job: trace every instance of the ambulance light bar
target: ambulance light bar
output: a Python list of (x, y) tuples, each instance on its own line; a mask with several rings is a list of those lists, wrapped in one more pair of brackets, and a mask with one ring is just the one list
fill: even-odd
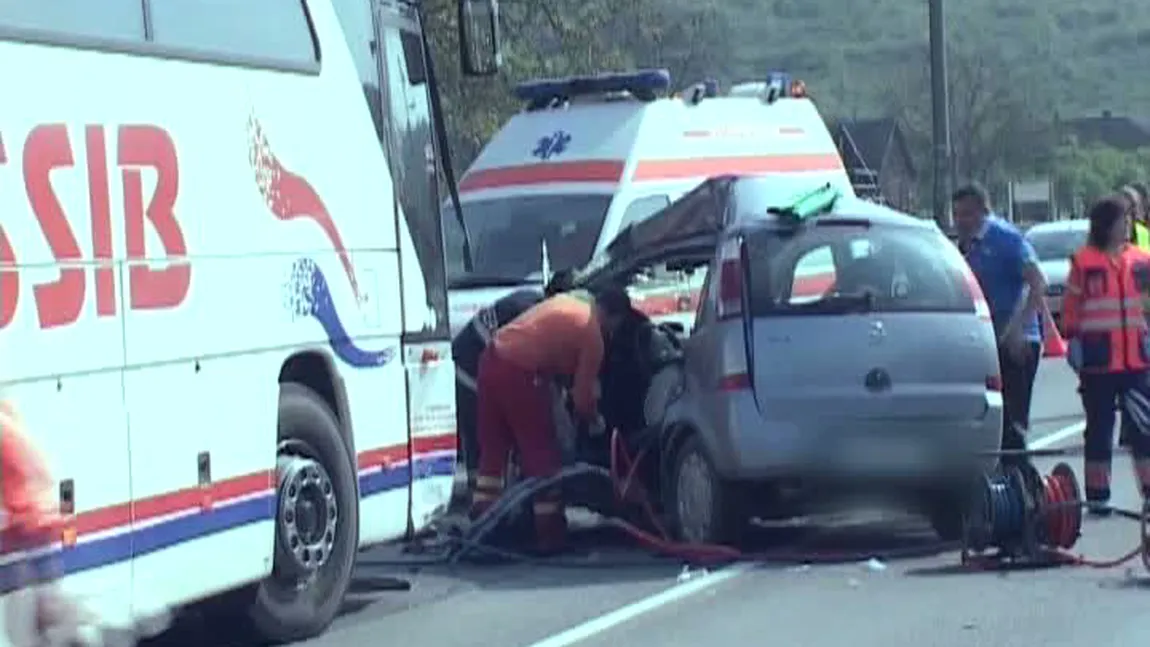
[(514, 96), (518, 99), (527, 102), (533, 107), (541, 107), (555, 101), (563, 101), (576, 96), (627, 92), (642, 100), (653, 100), (660, 94), (666, 93), (671, 85), (671, 79), (668, 69), (647, 69), (626, 73), (609, 73), (591, 76), (582, 76), (554, 79), (540, 79), (521, 83), (514, 88)]
[(759, 97), (769, 104), (780, 98), (807, 98), (806, 84), (800, 80), (794, 79), (788, 74), (780, 72), (772, 72), (768, 74), (765, 82), (754, 82), (738, 84), (731, 89), (729, 95), (735, 97)]

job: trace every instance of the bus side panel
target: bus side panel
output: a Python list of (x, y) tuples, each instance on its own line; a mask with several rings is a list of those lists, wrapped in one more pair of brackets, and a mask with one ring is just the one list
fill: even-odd
[[(48, 486), (46, 506), (67, 505), (59, 496), (70, 485), (75, 514), (64, 527), (67, 534), (75, 533), (76, 541), (64, 547), (56, 566), (63, 569), (62, 587), (78, 596), (103, 620), (114, 626), (125, 626), (130, 620), (131, 561), (130, 480), (128, 465), (128, 438), (120, 366), (123, 356), (119, 316), (97, 318), (94, 301), (83, 308), (75, 325), (41, 330), (34, 298), (22, 298), (11, 323), (0, 331), (0, 365), (2, 369), (0, 392), (15, 404), (37, 449), (41, 452), (53, 481)], [(17, 615), (0, 614), (0, 623), (18, 615), (11, 605), (19, 604), (14, 588), (27, 580), (23, 576), (31, 566), (27, 553), (6, 553), (0, 560), (0, 604)], [(5, 213), (4, 225), (14, 244), (26, 244), (30, 251), (38, 245), (20, 212), (9, 208), (0, 195), (0, 212)], [(60, 273), (55, 267), (19, 267), (21, 294), (32, 295), (32, 285), (56, 280)]]
[(455, 373), (449, 342), (405, 345), (405, 364), (408, 380), (413, 458), (412, 500), (411, 517), (416, 531), (426, 528), (436, 514), (444, 512), (450, 502), (454, 483), (457, 445), (455, 397)]
[[(125, 322), (126, 355), (125, 388), (131, 434), (131, 466), (135, 521), (140, 536), (135, 545), (134, 603), (139, 614), (154, 606), (176, 605), (258, 579), (270, 572), (274, 543), (274, 481), (279, 372), (284, 358), (283, 346), (304, 341), (305, 335), (292, 334), (290, 313), (282, 306), (287, 259), (254, 256), (246, 258), (194, 258), (189, 262), (193, 279), (186, 301), (179, 309), (128, 313)], [(213, 564), (217, 567), (188, 569), (188, 564)]]
[(356, 357), (337, 353), (336, 365), (345, 382), (358, 465), (360, 494), (360, 545), (376, 543), (401, 537), (407, 528), (411, 454), (409, 450), (404, 375), (400, 354), (401, 304), (399, 278), (399, 258), (397, 252), (357, 251), (353, 254), (354, 268), (361, 281), (361, 297), (357, 310), (348, 307), (347, 328), (360, 352)]

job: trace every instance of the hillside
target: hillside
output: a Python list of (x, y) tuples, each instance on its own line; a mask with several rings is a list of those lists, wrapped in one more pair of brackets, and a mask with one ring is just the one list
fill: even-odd
[[(1036, 113), (1069, 117), (1097, 113), (1106, 108), (1117, 114), (1150, 114), (1150, 3), (1145, 0), (1048, 0), (1024, 4), (1011, 0), (947, 0), (949, 46), (953, 49), (984, 52), (999, 60), (997, 74), (1027, 87), (1028, 106)], [(785, 69), (805, 78), (833, 112), (865, 114), (886, 111), (891, 88), (909, 68), (926, 66), (927, 12), (926, 0), (871, 0), (865, 3), (836, 0), (719, 0), (714, 6), (729, 33), (732, 55), (721, 76), (740, 78), (759, 76), (764, 68)], [(696, 10), (699, 4), (676, 0), (686, 10)]]

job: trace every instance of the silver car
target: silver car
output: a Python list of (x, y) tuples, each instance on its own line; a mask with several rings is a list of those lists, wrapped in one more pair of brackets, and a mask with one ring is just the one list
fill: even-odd
[[(775, 177), (714, 178), (651, 218), (625, 229), (578, 279), (586, 287), (631, 279), (652, 269), (706, 273), (694, 328), (682, 342), (682, 361), (651, 380), (646, 405), (648, 425), (658, 430), (661, 460), (656, 486), (668, 521), (682, 539), (697, 542), (731, 542), (750, 519), (800, 516), (821, 503), (869, 493), (894, 496), (929, 517), (940, 536), (957, 539), (969, 480), (995, 463), (985, 455), (1000, 446), (1002, 399), (994, 336), (983, 297), (958, 251), (934, 225), (850, 196), (838, 196), (829, 186), (796, 203), (793, 184)], [(826, 203), (807, 217), (812, 198)]]
[(1036, 224), (1027, 231), (1026, 238), (1034, 248), (1041, 268), (1045, 275), (1047, 283), (1046, 301), (1055, 321), (1060, 324), (1062, 303), (1067, 281), (1071, 256), (1085, 244), (1089, 228), (1089, 222), (1085, 218)]

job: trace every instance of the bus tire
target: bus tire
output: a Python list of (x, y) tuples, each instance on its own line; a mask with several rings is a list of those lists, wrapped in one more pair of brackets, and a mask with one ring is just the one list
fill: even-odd
[[(350, 585), (358, 549), (358, 499), (357, 474), (341, 435), (338, 421), (333, 411), (313, 390), (299, 384), (283, 383), (280, 391), (278, 423), (278, 474), (275, 560), (272, 575), (258, 585), (249, 614), (252, 627), (259, 637), (274, 643), (289, 643), (313, 637), (323, 632), (338, 614)], [(300, 551), (300, 544), (319, 548)]]

